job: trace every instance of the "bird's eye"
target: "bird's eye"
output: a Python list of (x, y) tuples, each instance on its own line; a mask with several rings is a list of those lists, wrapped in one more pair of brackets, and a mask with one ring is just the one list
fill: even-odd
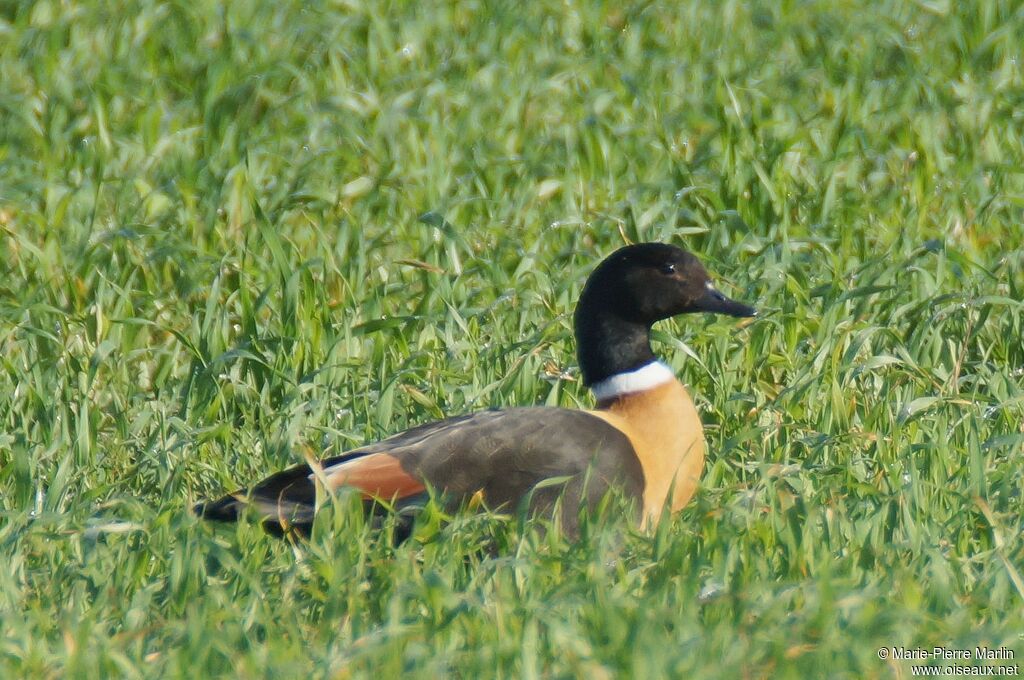
[(659, 270), (662, 274), (669, 275), (673, 275), (676, 271), (676, 267), (674, 263), (665, 263), (660, 265)]

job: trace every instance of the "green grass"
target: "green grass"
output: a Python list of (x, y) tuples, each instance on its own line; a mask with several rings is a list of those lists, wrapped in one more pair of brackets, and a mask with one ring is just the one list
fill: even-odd
[[(1024, 12), (1016, 2), (742, 3), (472, 3), (361, 3), (57, 2), (5, 3), (0, 16), (0, 677), (104, 677), (910, 677), (910, 663), (878, 660), (879, 646), (1007, 646), (1024, 656), (1024, 304)], [(303, 451), (333, 452), (445, 414), (505, 404), (590, 404), (575, 375), (570, 313), (587, 271), (624, 240), (671, 240), (700, 254), (734, 297), (758, 304), (763, 317), (747, 326), (700, 316), (661, 324), (657, 349), (691, 387), (707, 424), (710, 458), (696, 501), (652, 537), (595, 519), (575, 545), (515, 520), (467, 515), (422, 525), (417, 538), (395, 548), (342, 502), (306, 546), (273, 541), (253, 526), (214, 530), (189, 516), (190, 503), (303, 459)]]

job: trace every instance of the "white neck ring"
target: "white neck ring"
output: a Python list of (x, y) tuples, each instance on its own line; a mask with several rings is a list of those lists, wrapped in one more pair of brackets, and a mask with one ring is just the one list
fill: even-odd
[(626, 394), (641, 392), (654, 388), (676, 379), (675, 375), (669, 367), (658, 361), (654, 361), (637, 369), (613, 375), (591, 386), (592, 391), (597, 401), (601, 402), (616, 398)]

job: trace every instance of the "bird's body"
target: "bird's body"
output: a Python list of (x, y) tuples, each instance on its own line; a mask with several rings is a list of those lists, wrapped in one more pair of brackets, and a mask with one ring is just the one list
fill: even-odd
[(527, 503), (531, 511), (549, 510), (562, 497), (562, 524), (572, 531), (580, 506), (593, 507), (612, 488), (637, 501), (641, 524), (655, 523), (666, 506), (674, 512), (685, 506), (697, 488), (705, 456), (703, 429), (690, 395), (668, 367), (657, 361), (650, 349), (649, 334), (653, 322), (682, 312), (707, 311), (750, 317), (755, 311), (716, 292), (697, 258), (675, 247), (661, 244), (642, 244), (624, 247), (602, 262), (589, 279), (576, 310), (575, 324), (581, 373), (599, 401), (595, 410), (536, 407), (483, 411), (422, 425), (312, 466), (302, 464), (277, 473), (250, 488), (196, 506), (197, 513), (210, 520), (235, 521), (248, 506), (272, 532), (290, 528), (308, 530), (316, 511), (318, 484), (332, 490), (348, 486), (361, 492), (368, 505), (379, 499), (401, 507), (433, 489), (456, 504), (479, 498), (490, 508), (511, 508)]

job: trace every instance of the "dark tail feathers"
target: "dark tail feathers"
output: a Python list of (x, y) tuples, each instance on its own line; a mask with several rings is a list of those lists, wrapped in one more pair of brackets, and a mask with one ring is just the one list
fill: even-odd
[(234, 522), (250, 511), (260, 518), (265, 529), (273, 535), (280, 536), (294, 530), (306, 536), (311, 529), (316, 505), (316, 489), (314, 481), (310, 477), (312, 471), (306, 464), (287, 469), (269, 477), (250, 490), (242, 489), (218, 499), (200, 502), (193, 506), (193, 512), (203, 519), (224, 522)]

